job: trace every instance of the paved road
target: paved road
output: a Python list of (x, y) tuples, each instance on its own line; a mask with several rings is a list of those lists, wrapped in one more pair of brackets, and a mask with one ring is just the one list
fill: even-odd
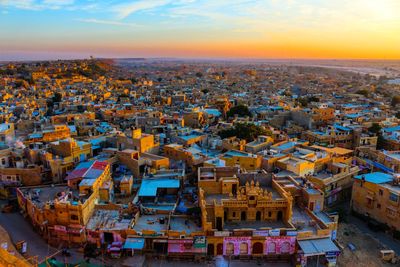
[(18, 213), (10, 213), (6, 214), (4, 213), (0, 213), (0, 223), (7, 232), (9, 233), (10, 237), (14, 243), (23, 240), (27, 241), (27, 253), (31, 256), (39, 256), (39, 261), (43, 259), (48, 255), (54, 254), (57, 250), (53, 248), (48, 246), (46, 242), (42, 239), (40, 235), (35, 232), (30, 224)]
[(147, 260), (146, 263), (151, 267), (187, 267), (194, 266), (192, 267), (198, 266), (213, 267), (244, 267), (242, 266), (251, 267), (257, 267), (261, 266), (272, 267), (289, 267), (293, 265), (286, 263), (276, 263), (258, 262), (253, 260), (251, 261), (247, 261), (233, 260), (229, 261), (228, 259), (221, 256), (217, 256), (213, 261), (209, 261), (204, 263), (184, 262), (177, 261), (155, 260)]
[[(56, 254), (54, 257), (60, 261), (74, 262), (73, 263), (79, 262), (83, 260), (83, 255), (71, 249), (71, 257), (64, 258), (59, 254), (59, 250), (48, 245), (41, 236), (34, 231), (32, 227), (23, 217), (20, 213), (9, 213), (5, 214), (0, 212), (0, 223), (2, 226), (8, 233), (11, 239), (15, 243), (22, 240), (27, 241), (27, 253), (26, 257), (33, 256), (38, 256), (38, 261), (41, 262), (48, 256)], [(99, 263), (103, 262), (100, 260), (91, 260), (91, 262)]]
[(399, 254), (400, 256), (400, 241), (395, 239), (387, 234), (383, 232), (379, 231), (380, 232), (375, 232), (370, 229), (365, 221), (361, 220), (358, 218), (351, 215), (348, 215), (347, 219), (348, 223), (352, 224), (362, 231), (362, 232), (370, 235), (376, 239), (384, 245), (390, 249), (394, 250), (398, 256)]

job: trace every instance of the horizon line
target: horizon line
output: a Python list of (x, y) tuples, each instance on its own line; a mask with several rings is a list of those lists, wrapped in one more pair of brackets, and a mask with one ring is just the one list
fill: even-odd
[(133, 59), (140, 60), (182, 60), (205, 61), (245, 61), (305, 61), (305, 60), (310, 61), (400, 61), (400, 58), (396, 59), (372, 58), (307, 58), (290, 58), (270, 57), (262, 58), (240, 57), (184, 57), (186, 56), (178, 57), (138, 57), (96, 57), (90, 55), (86, 57), (75, 57), (77, 58), (69, 57), (51, 58), (35, 59), (31, 59), (27, 58), (23, 59), (6, 59), (4, 60), (0, 59), (0, 63), (21, 62), (31, 62), (54, 61), (63, 61), (86, 60), (90, 60), (92, 56), (93, 59), (102, 60), (135, 60)]

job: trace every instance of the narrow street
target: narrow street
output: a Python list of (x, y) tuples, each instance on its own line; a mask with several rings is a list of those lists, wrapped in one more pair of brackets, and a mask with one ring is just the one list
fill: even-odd
[(400, 255), (400, 241), (395, 239), (387, 234), (381, 231), (376, 232), (371, 230), (368, 226), (366, 222), (358, 218), (351, 215), (347, 216), (348, 223), (352, 224), (356, 227), (362, 232), (370, 235), (388, 248), (394, 250), (397, 255)]
[[(83, 255), (73, 250), (70, 250), (72, 256), (65, 258), (60, 254), (58, 249), (50, 246), (45, 242), (41, 236), (34, 231), (32, 227), (23, 217), (20, 213), (0, 213), (0, 223), (3, 228), (7, 231), (10, 237), (14, 243), (24, 240), (27, 241), (27, 254), (23, 256), (27, 258), (34, 256), (38, 256), (39, 263), (46, 259), (46, 257), (51, 256), (55, 258), (60, 261), (65, 261), (74, 263), (78, 262), (83, 261)], [(93, 262), (101, 264), (104, 261), (98, 260), (90, 260)]]
[(56, 253), (57, 251), (55, 248), (49, 247), (42, 237), (35, 232), (30, 224), (18, 213), (0, 213), (0, 223), (7, 232), (14, 243), (24, 240), (27, 241), (27, 254), (30, 256), (38, 256), (39, 262), (43, 260), (48, 255)]

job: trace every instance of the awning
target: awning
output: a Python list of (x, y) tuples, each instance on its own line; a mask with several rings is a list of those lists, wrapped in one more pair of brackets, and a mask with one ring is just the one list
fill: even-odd
[(329, 254), (334, 253), (338, 253), (341, 251), (340, 250), (333, 241), (329, 238), (320, 238), (322, 239), (318, 239), (304, 240), (298, 241), (299, 246), (306, 256), (321, 255), (329, 253)]
[(144, 238), (128, 237), (125, 242), (124, 246), (122, 247), (125, 249), (134, 249), (139, 250), (143, 249), (145, 241), (145, 239)]

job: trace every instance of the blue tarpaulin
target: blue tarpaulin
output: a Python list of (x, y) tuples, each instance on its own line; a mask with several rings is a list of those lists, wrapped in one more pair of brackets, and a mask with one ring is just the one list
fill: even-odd
[(145, 239), (144, 238), (132, 237), (128, 237), (126, 240), (124, 245), (123, 246), (124, 249), (132, 249), (139, 250), (143, 249), (145, 241)]

